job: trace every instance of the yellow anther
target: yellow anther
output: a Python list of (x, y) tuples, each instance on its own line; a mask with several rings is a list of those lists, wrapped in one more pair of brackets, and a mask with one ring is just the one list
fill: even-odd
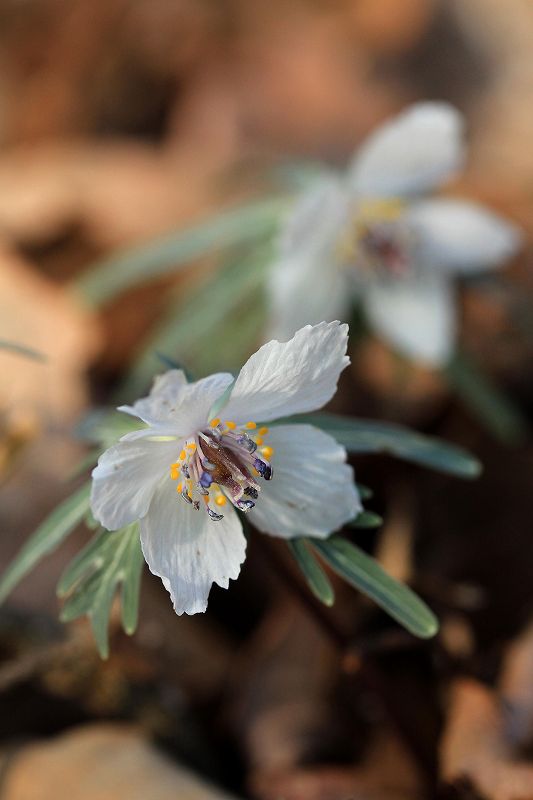
[(255, 441), (256, 441), (257, 446), (262, 446), (264, 441), (262, 437), (257, 437)]
[(225, 423), (226, 427), (230, 430), (234, 430), (236, 427), (236, 423), (233, 421), (225, 421)]
[(218, 418), (213, 418), (209, 423), (210, 426), (213, 427), (217, 427), (220, 423), (220, 419)]
[(268, 427), (261, 427), (258, 432), (260, 436), (265, 436), (267, 435), (269, 431)]
[(252, 474), (253, 474), (258, 477), (259, 473), (255, 467), (252, 467)]
[(177, 492), (180, 493), (182, 492), (184, 487), (183, 488), (183, 483), (180, 482), (177, 486), (176, 489)]
[(193, 452), (197, 449), (197, 447), (196, 443), (193, 442), (186, 445), (187, 449)]
[(223, 506), (226, 504), (227, 500), (225, 496), (226, 495), (220, 494), (215, 498), (215, 503), (219, 506)]
[(185, 460), (187, 455), (185, 450), (183, 449), (180, 453), (180, 457), (179, 455), (180, 460)]
[(245, 426), (246, 428), (251, 430), (256, 428), (257, 426), (255, 422), (251, 421), (248, 421)]
[(270, 459), (273, 455), (274, 453), (274, 449), (270, 446), (266, 446), (261, 449), (261, 453), (266, 459)]
[(180, 473), (180, 469), (179, 465), (171, 465), (170, 472), (170, 476), (172, 480), (174, 480), (178, 479)]

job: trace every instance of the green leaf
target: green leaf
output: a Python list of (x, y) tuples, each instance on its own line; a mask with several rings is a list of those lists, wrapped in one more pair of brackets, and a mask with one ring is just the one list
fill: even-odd
[(348, 527), (355, 528), (375, 528), (381, 526), (383, 523), (383, 518), (379, 515), (371, 511), (363, 510), (355, 519), (348, 523)]
[(448, 380), (465, 404), (475, 415), (491, 431), (493, 435), (505, 444), (518, 444), (528, 436), (528, 423), (520, 411), (505, 394), (501, 392), (473, 361), (465, 353), (457, 353), (446, 368)]
[(134, 633), (137, 625), (140, 587), (143, 559), (140, 543), (138, 525), (135, 523), (115, 532), (109, 532), (101, 529), (66, 569), (61, 577), (57, 589), (58, 597), (67, 598), (61, 614), (62, 621), (67, 622), (84, 615), (89, 618), (101, 658), (107, 658), (109, 653), (108, 633), (109, 621), (113, 600), (117, 589), (121, 586), (121, 605), (122, 625), (125, 632), (130, 635)]
[(211, 408), (208, 414), (208, 420), (211, 420), (219, 416), (219, 414), (227, 404), (231, 396), (236, 380), (235, 378), (228, 386), (224, 392), (216, 399)]
[(15, 587), (36, 565), (44, 556), (50, 553), (58, 547), (83, 519), (90, 506), (90, 482), (88, 482), (66, 500), (56, 507), (53, 511), (25, 543), (0, 579), (0, 603), (4, 600)]
[(73, 286), (87, 302), (97, 307), (109, 302), (126, 289), (178, 271), (195, 259), (213, 251), (248, 243), (274, 233), (287, 201), (279, 198), (275, 198), (251, 203), (219, 214), (190, 227), (159, 238), (94, 265)]
[(137, 397), (146, 390), (158, 367), (154, 353), (162, 352), (181, 361), (194, 364), (196, 374), (240, 368), (243, 356), (247, 357), (260, 334), (263, 318), (259, 291), (263, 283), (265, 270), (271, 259), (271, 247), (262, 247), (231, 263), (209, 276), (171, 305), (163, 319), (144, 346), (140, 354), (119, 390), (119, 397)]
[(373, 496), (373, 490), (366, 486), (358, 482), (356, 485), (361, 499), (363, 501), (370, 500)]
[(427, 436), (392, 423), (362, 419), (353, 419), (329, 413), (321, 413), (300, 416), (293, 421), (308, 422), (328, 432), (351, 453), (382, 453), (392, 455), (414, 463), (463, 478), (471, 479), (479, 476), (481, 469), (481, 463), (464, 449), (439, 439)]
[(339, 536), (333, 536), (328, 539), (308, 541), (339, 576), (369, 597), (391, 616), (414, 635), (423, 638), (430, 638), (438, 632), (438, 621), (429, 608), (411, 589), (395, 580), (384, 571), (377, 561), (350, 542)]
[(16, 354), (41, 362), (43, 362), (47, 360), (46, 356), (40, 352), (34, 349), (22, 344), (8, 340), (4, 340), (0, 339), (0, 349), (7, 350)]
[(308, 547), (305, 539), (301, 538), (297, 538), (286, 541), (288, 546), (297, 563), (305, 577), (309, 587), (315, 596), (323, 603), (327, 606), (332, 606), (335, 599), (334, 591), (330, 581), (326, 574), (314, 557)]

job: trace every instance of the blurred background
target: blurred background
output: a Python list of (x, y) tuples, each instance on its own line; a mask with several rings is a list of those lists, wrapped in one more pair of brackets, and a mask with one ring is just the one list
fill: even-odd
[[(398, 800), (418, 797), (524, 799), (533, 796), (533, 530), (533, 446), (527, 433), (513, 446), (498, 440), (453, 394), (440, 374), (413, 365), (399, 382), (396, 361), (384, 345), (370, 338), (358, 346), (336, 402), (340, 412), (401, 422), (468, 447), (485, 463), (481, 479), (468, 483), (380, 457), (355, 460), (358, 477), (375, 491), (371, 507), (386, 518), (382, 529), (357, 535), (395, 577), (410, 581), (442, 619), (442, 630), (436, 642), (416, 642), (354, 591), (339, 584), (333, 616), (352, 644), (345, 648), (329, 638), (290, 583), (282, 578), (284, 553), (251, 541), (244, 571), (228, 592), (213, 588), (208, 615), (176, 618), (158, 580), (144, 575), (139, 630), (128, 639), (112, 621), (111, 657), (101, 662), (85, 621), (65, 627), (58, 623), (57, 578), (88, 536), (79, 531), (15, 590), (0, 610), (0, 798), (7, 800), (62, 798), (224, 798), (230, 794), (267, 800)], [(43, 364), (11, 352), (0, 352), (0, 566), (3, 570), (38, 523), (72, 490), (68, 478), (87, 450), (73, 429), (92, 407), (116, 402), (124, 380), (172, 297), (179, 299), (201, 271), (217, 270), (210, 260), (125, 291), (94, 310), (75, 287), (97, 261), (242, 201), (283, 187), (291, 163), (326, 161), (340, 167), (376, 125), (418, 99), (447, 100), (466, 114), (470, 160), (453, 191), (486, 204), (533, 233), (533, 8), (527, 0), (271, 0), (2, 0), (0, 15), (0, 339), (28, 344), (47, 356)], [(532, 251), (529, 244), (494, 286), (464, 286), (461, 296), (462, 341), (483, 371), (528, 422), (533, 418)], [(255, 337), (244, 343), (244, 358), (261, 343)]]

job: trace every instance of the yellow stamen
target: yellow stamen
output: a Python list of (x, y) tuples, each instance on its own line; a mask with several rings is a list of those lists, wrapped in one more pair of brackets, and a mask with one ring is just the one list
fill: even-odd
[(174, 480), (178, 479), (180, 473), (180, 469), (179, 465), (171, 465), (170, 474), (171, 479)]
[(185, 450), (183, 449), (180, 453), (179, 459), (183, 461), (184, 459), (185, 461), (186, 455), (187, 455)]
[(236, 427), (236, 423), (233, 421), (225, 421), (225, 423), (226, 427), (230, 430), (234, 430)]
[(227, 501), (225, 495), (221, 494), (220, 494), (215, 498), (215, 503), (219, 506), (223, 506), (225, 505)]
[(264, 441), (262, 437), (257, 437), (256, 442), (257, 446), (261, 446), (262, 445)]
[(252, 467), (252, 474), (253, 474), (258, 477), (259, 473), (255, 467)]
[(258, 432), (260, 436), (265, 436), (267, 435), (269, 431), (268, 427), (261, 427)]
[(270, 459), (273, 455), (274, 453), (274, 449), (270, 446), (266, 446), (261, 449), (262, 456), (263, 454), (266, 459)]
[(181, 493), (183, 490), (183, 483), (180, 482), (177, 486), (176, 489), (177, 492), (181, 494)]
[(256, 428), (257, 426), (255, 422), (251, 421), (248, 421), (245, 426), (246, 428), (251, 430)]
[(213, 427), (217, 427), (220, 423), (220, 419), (218, 418), (213, 418), (209, 423), (210, 426)]
[(193, 442), (186, 445), (187, 449), (193, 452), (197, 449), (197, 447), (196, 443)]

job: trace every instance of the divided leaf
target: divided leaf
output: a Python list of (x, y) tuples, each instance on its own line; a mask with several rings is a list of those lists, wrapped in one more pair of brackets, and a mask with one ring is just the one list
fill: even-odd
[(50, 553), (58, 547), (85, 517), (90, 507), (90, 482), (87, 482), (76, 492), (55, 508), (22, 547), (0, 579), (0, 603), (4, 600), (15, 587), (36, 565), (44, 556)]
[(131, 636), (137, 627), (140, 586), (143, 563), (138, 527), (136, 523), (115, 532), (100, 530), (64, 571), (57, 588), (58, 596), (66, 599), (61, 615), (62, 621), (67, 622), (84, 615), (89, 618), (101, 658), (107, 658), (109, 653), (108, 633), (110, 613), (116, 592), (121, 586), (121, 609), (122, 625), (125, 632)]

